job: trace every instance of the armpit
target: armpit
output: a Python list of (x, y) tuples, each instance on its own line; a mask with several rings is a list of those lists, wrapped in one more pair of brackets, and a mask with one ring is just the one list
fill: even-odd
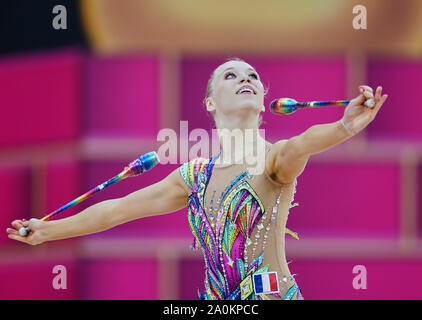
[(288, 186), (292, 184), (296, 179), (296, 178), (291, 181), (286, 183), (279, 181), (275, 173), (274, 173), (270, 175), (267, 171), (268, 170), (264, 170), (265, 175), (269, 181), (273, 184), (281, 187), (284, 186)]

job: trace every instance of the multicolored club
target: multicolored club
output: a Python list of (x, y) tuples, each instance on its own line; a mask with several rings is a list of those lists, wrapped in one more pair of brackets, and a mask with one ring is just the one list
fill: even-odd
[[(82, 202), (98, 192), (121, 180), (139, 175), (146, 171), (150, 170), (159, 163), (159, 159), (157, 153), (153, 151), (145, 154), (141, 156), (127, 165), (121, 173), (92, 189), (75, 199), (40, 219), (40, 220), (45, 221), (69, 208), (74, 206)], [(22, 236), (26, 236), (30, 232), (29, 228), (23, 227), (19, 229), (19, 234)]]
[[(299, 102), (291, 98), (281, 98), (273, 100), (270, 104), (269, 108), (272, 113), (284, 115), (290, 114), (296, 112), (300, 108), (310, 108), (330, 106), (345, 106), (349, 104), (351, 100), (345, 100), (323, 101)], [(363, 104), (371, 108), (375, 107), (375, 103), (374, 99), (369, 99)]]

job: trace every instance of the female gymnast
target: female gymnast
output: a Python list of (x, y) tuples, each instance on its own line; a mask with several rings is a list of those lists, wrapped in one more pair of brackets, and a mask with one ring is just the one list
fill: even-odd
[[(326, 150), (350, 138), (362, 130), (373, 120), (388, 96), (382, 94), (382, 88), (378, 87), (375, 92), (368, 86), (360, 86), (358, 96), (349, 103), (341, 120), (331, 123), (312, 126), (301, 134), (272, 144), (259, 135), (260, 114), (264, 109), (264, 87), (257, 72), (252, 66), (240, 59), (232, 59), (215, 68), (208, 82), (205, 101), (207, 110), (213, 116), (220, 140), (220, 151), (208, 159), (198, 157), (180, 166), (161, 181), (121, 198), (100, 202), (71, 217), (53, 221), (29, 220), (15, 220), (7, 231), (9, 238), (32, 245), (50, 241), (86, 235), (106, 230), (135, 219), (174, 212), (187, 206), (187, 219), (193, 234), (193, 249), (201, 248), (204, 256), (205, 266), (204, 291), (198, 293), (200, 299), (303, 299), (302, 293), (289, 269), (285, 254), (285, 234), (297, 235), (285, 227), (296, 189), (297, 178), (303, 171), (310, 156)], [(249, 170), (246, 159), (252, 155), (262, 164), (263, 171), (254, 174)], [(243, 145), (232, 148), (230, 136), (244, 138), (247, 130), (255, 132), (252, 139), (242, 139)], [(22, 227), (28, 227), (31, 231), (27, 237), (20, 236), (18, 230)], [(373, 109), (364, 105), (365, 100), (374, 98), (376, 103)], [(258, 145), (264, 147), (258, 157)], [(254, 150), (249, 155), (243, 150)]]

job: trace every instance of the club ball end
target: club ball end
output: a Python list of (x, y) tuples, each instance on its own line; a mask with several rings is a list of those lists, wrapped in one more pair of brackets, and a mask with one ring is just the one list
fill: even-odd
[(297, 107), (296, 106), (298, 102), (296, 100), (289, 98), (279, 98), (281, 99), (276, 99), (271, 102), (269, 106), (271, 112), (278, 114), (285, 115), (290, 114), (296, 111)]
[(272, 101), (269, 105), (269, 109), (271, 112), (275, 112), (277, 105), (278, 99), (276, 99)]
[(28, 229), (24, 227), (23, 227), (18, 230), (20, 231), (18, 231), (20, 236), (27, 236), (28, 234)]
[(155, 151), (147, 153), (140, 157), (140, 159), (142, 162), (144, 166), (145, 171), (147, 171), (151, 169), (159, 163), (159, 161), (158, 154)]
[(375, 106), (375, 102), (374, 99), (370, 99), (366, 100), (364, 104), (370, 108), (373, 108)]

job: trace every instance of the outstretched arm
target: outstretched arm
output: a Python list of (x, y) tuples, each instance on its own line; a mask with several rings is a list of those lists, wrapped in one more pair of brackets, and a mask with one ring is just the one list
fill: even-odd
[[(374, 98), (372, 88), (368, 86), (361, 86), (359, 96), (352, 100), (346, 108), (342, 119), (333, 123), (314, 125), (299, 135), (286, 140), (282, 140), (277, 142), (268, 155), (266, 162), (267, 173), (276, 181), (282, 183), (289, 183), (302, 173), (310, 156), (324, 151), (344, 141), (353, 136), (365, 128), (373, 120), (388, 96), (386, 95), (381, 96), (382, 88), (378, 87)], [(375, 105), (372, 109), (364, 105), (365, 99), (375, 98)]]
[[(184, 182), (177, 169), (161, 181), (121, 198), (103, 201), (92, 206), (71, 217), (52, 221), (43, 221), (36, 219), (32, 219), (29, 221), (15, 220), (12, 224), (13, 228), (7, 228), (9, 238), (33, 245), (48, 241), (63, 239), (94, 233), (106, 230), (129, 221), (144, 217), (169, 213), (176, 211), (186, 206), (186, 200), (188, 192)], [(23, 226), (29, 226), (32, 232), (27, 237), (23, 237), (18, 234), (18, 230)]]

